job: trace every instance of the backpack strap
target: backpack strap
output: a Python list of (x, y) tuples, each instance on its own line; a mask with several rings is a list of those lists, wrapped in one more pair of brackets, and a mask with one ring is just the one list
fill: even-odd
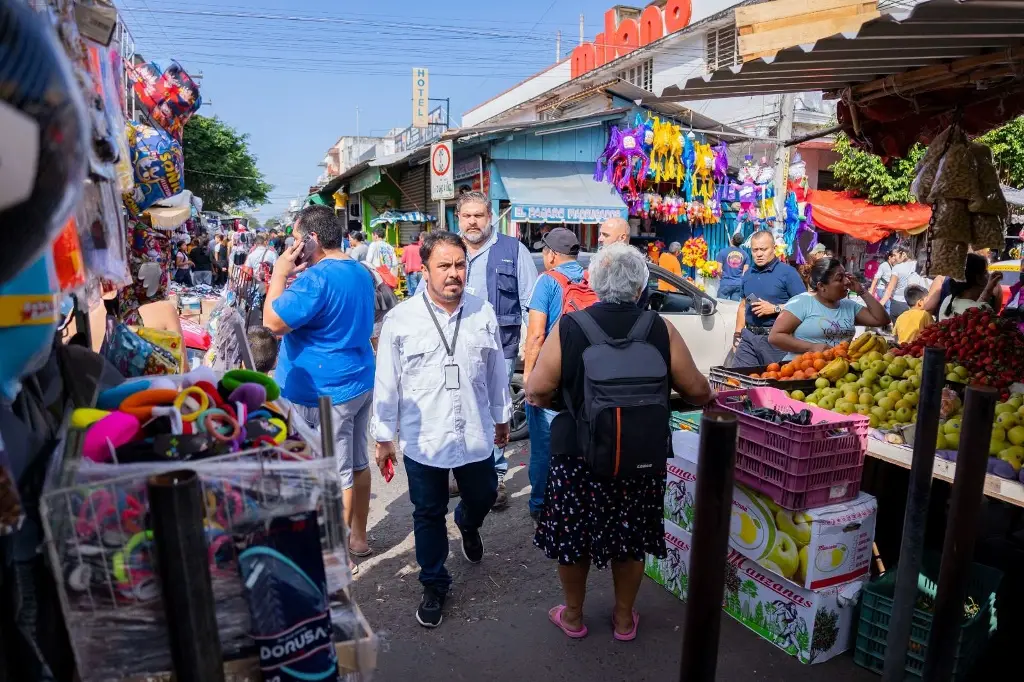
[(640, 316), (626, 337), (632, 341), (646, 341), (652, 329), (654, 321), (658, 316), (655, 312), (648, 310), (642, 312)]
[(563, 273), (556, 270), (551, 270), (543, 274), (545, 274), (553, 279), (560, 285), (563, 290), (569, 285), (570, 281), (567, 276)]
[(596, 322), (592, 316), (585, 310), (581, 310), (571, 314), (573, 318), (581, 328), (589, 342), (593, 345), (609, 343), (612, 339)]

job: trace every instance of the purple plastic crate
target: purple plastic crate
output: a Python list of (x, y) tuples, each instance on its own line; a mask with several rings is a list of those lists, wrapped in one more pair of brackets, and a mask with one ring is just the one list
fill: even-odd
[[(720, 393), (714, 406), (736, 414), (739, 424), (739, 437), (736, 468), (737, 480), (766, 495), (778, 504), (788, 509), (800, 510), (851, 499), (858, 494), (867, 443), (868, 419), (861, 415), (842, 415), (791, 399), (781, 390), (763, 387)], [(809, 408), (815, 423), (811, 425), (776, 424), (744, 413), (740, 401), (748, 395), (755, 406), (794, 412)]]

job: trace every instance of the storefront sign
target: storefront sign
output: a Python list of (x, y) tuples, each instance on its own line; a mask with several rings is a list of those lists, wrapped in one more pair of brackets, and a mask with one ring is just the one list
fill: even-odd
[(456, 182), (474, 177), (482, 174), (482, 158), (479, 154), (469, 158), (456, 161), (454, 165), (454, 179)]
[(511, 220), (518, 222), (536, 222), (578, 224), (598, 224), (610, 218), (619, 218), (628, 219), (627, 208), (571, 207), (566, 207), (535, 205), (513, 205), (511, 212)]
[(453, 199), (455, 195), (453, 173), (453, 153), (451, 140), (431, 145), (430, 168), (431, 199), (435, 201)]
[(647, 6), (637, 18), (624, 18), (616, 24), (617, 10), (612, 8), (605, 13), (604, 32), (597, 34), (593, 43), (584, 43), (574, 48), (571, 54), (571, 77), (575, 78), (672, 33), (686, 28), (690, 23), (692, 15), (692, 0), (667, 0), (663, 8), (653, 4)]
[(429, 123), (429, 80), (428, 69), (424, 68), (414, 67), (412, 71), (413, 78), (412, 101), (413, 107), (412, 126), (416, 128), (426, 128)]

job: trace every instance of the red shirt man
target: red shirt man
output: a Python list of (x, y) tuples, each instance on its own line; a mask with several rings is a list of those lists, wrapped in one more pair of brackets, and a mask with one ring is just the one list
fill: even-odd
[(404, 271), (407, 275), (411, 273), (419, 273), (422, 269), (422, 261), (420, 255), (420, 246), (426, 233), (424, 232), (419, 234), (419, 239), (416, 243), (407, 245), (403, 250), (401, 261)]

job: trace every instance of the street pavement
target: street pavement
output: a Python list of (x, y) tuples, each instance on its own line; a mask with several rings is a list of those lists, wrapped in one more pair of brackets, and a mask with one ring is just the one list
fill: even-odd
[[(421, 627), (413, 617), (421, 596), (412, 533), (412, 507), (408, 497), (404, 467), (398, 465), (392, 482), (386, 484), (373, 465), (373, 497), (370, 511), (369, 540), (376, 553), (361, 562), (352, 593), (381, 641), (375, 682), (509, 681), (569, 679), (582, 680), (677, 680), (686, 605), (646, 577), (636, 605), (641, 618), (637, 640), (628, 643), (613, 640), (610, 613), (613, 601), (610, 571), (592, 571), (584, 616), (590, 632), (586, 639), (571, 641), (547, 621), (547, 609), (562, 602), (555, 564), (532, 545), (533, 524), (527, 510), (529, 445), (527, 440), (509, 447), (511, 503), (508, 509), (490, 514), (482, 531), (486, 554), (482, 563), (473, 566), (462, 557), (458, 532), (449, 512), (448, 523), (451, 551), (447, 565), (455, 580), (441, 627), (432, 630)], [(814, 681), (865, 682), (879, 678), (855, 665), (849, 652), (823, 664), (804, 666), (723, 613), (717, 680), (752, 682)]]

